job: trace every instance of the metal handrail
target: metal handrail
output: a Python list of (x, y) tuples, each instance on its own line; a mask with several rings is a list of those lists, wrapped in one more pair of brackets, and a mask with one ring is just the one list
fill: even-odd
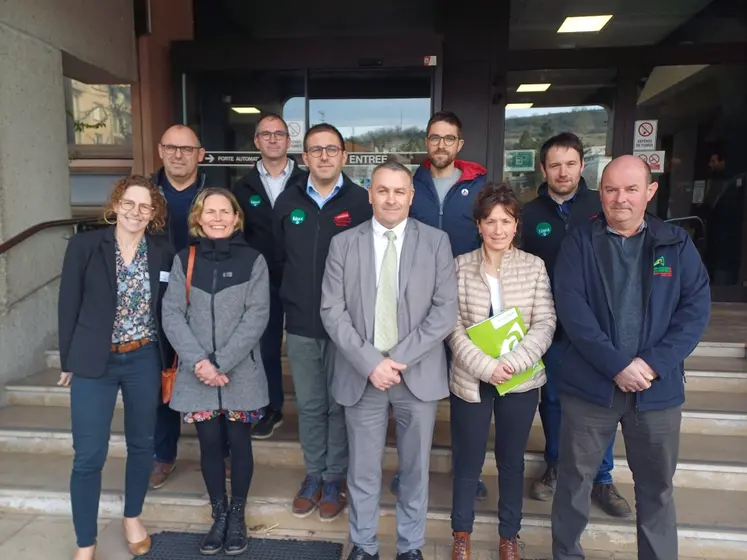
[(41, 231), (52, 228), (79, 225), (85, 223), (95, 223), (101, 220), (99, 217), (89, 217), (85, 218), (76, 218), (53, 220), (39, 223), (26, 229), (12, 237), (8, 240), (0, 244), (0, 255), (5, 253), (28, 238)]
[(694, 215), (682, 217), (675, 218), (671, 218), (664, 221), (670, 223), (682, 221), (695, 220), (700, 223), (705, 231), (705, 224), (701, 217)]

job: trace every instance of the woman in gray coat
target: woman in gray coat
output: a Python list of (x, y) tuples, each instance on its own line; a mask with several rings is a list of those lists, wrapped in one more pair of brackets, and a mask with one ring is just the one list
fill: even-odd
[[(251, 425), (260, 420), (269, 401), (266, 379), (260, 354), (259, 342), (269, 319), (269, 281), (268, 268), (262, 256), (246, 244), (240, 231), (244, 225), (242, 212), (234, 196), (228, 190), (211, 188), (202, 191), (196, 198), (189, 216), (190, 234), (198, 240), (175, 258), (163, 304), (162, 320), (164, 331), (179, 356), (179, 364), (170, 406), (184, 414), (184, 422), (195, 423), (200, 444), (202, 472), (211, 502), (214, 524), (200, 545), (200, 553), (207, 555), (217, 554), (223, 549), (227, 555), (239, 555), (248, 547), (244, 511), (253, 472)], [(228, 506), (222, 448), (226, 435), (231, 449), (231, 502)], [(187, 279), (190, 275), (190, 250), (195, 250), (187, 303)]]

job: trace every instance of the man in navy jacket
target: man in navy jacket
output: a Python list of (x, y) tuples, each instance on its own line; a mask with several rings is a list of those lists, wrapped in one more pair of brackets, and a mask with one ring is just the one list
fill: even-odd
[[(584, 168), (584, 148), (578, 136), (569, 132), (564, 132), (547, 140), (540, 149), (540, 162), (545, 181), (538, 189), (538, 196), (524, 206), (521, 222), (522, 234), (522, 249), (543, 259), (553, 287), (553, 280), (555, 264), (562, 242), (572, 229), (601, 213), (600, 194), (589, 189), (582, 175)], [(561, 408), (556, 379), (562, 356), (562, 350), (567, 346), (561, 325), (557, 325), (553, 343), (543, 358), (546, 369), (547, 383), (542, 386), (539, 410), (545, 441), (544, 457), (547, 467), (541, 478), (535, 480), (530, 490), (530, 497), (546, 502), (553, 498), (556, 486), (561, 416)], [(614, 465), (613, 452), (614, 433), (595, 476), (591, 499), (607, 514), (617, 517), (625, 517), (631, 514), (631, 508), (614, 483), (612, 473)]]
[(448, 234), (454, 257), (474, 250), (481, 245), (476, 224), (472, 217), (475, 198), (486, 182), (486, 169), (478, 164), (456, 158), (464, 145), (461, 121), (453, 112), (443, 111), (434, 114), (429, 120), (426, 131), (426, 146), (429, 158), (416, 170), (413, 180), (415, 193), (409, 216), (426, 224), (444, 231)]
[[(426, 127), (426, 147), (429, 157), (416, 171), (413, 178), (415, 192), (409, 216), (428, 225), (445, 231), (449, 237), (454, 257), (477, 249), (481, 243), (476, 224), (472, 216), (475, 199), (486, 182), (486, 169), (477, 163), (456, 159), (465, 142), (462, 133), (462, 124), (455, 112), (441, 111), (432, 115)], [(477, 489), (477, 499), (484, 500), (487, 496), (487, 488), (481, 479)], [(397, 474), (391, 484), (391, 492), (398, 494), (399, 478)]]
[(564, 352), (557, 382), (561, 395), (561, 427), (558, 478), (552, 513), (553, 555), (554, 560), (584, 558), (579, 541), (588, 521), (592, 480), (612, 435), (621, 423), (628, 463), (634, 478), (637, 516), (638, 558), (649, 560), (670, 560), (678, 557), (676, 516), (673, 498), (673, 479), (678, 459), (682, 404), (685, 400), (684, 361), (697, 345), (710, 319), (710, 293), (708, 276), (696, 248), (685, 231), (646, 214), (646, 208), (659, 186), (652, 181), (649, 167), (638, 157), (627, 155), (615, 159), (605, 168), (600, 186), (603, 215), (572, 230), (563, 242), (555, 267), (555, 291), (557, 315), (570, 342)]

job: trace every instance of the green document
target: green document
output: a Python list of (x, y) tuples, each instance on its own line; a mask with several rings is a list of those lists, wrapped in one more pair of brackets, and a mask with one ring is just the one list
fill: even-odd
[[(526, 333), (526, 328), (518, 307), (511, 307), (494, 316), (489, 318), (466, 329), (468, 335), (474, 344), (489, 356), (496, 358), (509, 352), (522, 340)], [(514, 388), (531, 379), (545, 367), (541, 359), (532, 366), (523, 372), (514, 373), (511, 379), (496, 387), (498, 392), (502, 396), (509, 392)]]

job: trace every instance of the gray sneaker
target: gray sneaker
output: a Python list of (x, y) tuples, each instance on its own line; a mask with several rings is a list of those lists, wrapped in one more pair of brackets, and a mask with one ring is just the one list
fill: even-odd
[(541, 478), (533, 483), (530, 491), (530, 495), (533, 499), (541, 501), (551, 501), (555, 492), (557, 481), (557, 469), (553, 467), (548, 466), (545, 472)]

